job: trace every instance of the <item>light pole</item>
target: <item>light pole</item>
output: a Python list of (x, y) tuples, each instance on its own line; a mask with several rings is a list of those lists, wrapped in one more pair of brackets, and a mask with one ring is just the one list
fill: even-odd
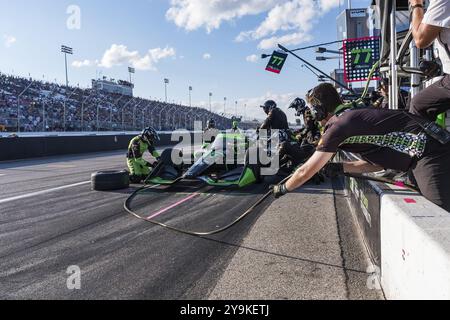
[(227, 99), (228, 98), (224, 97), (224, 116), (226, 116), (226, 105)]
[(212, 99), (213, 93), (210, 92), (209, 95), (209, 103), (210, 113), (212, 113)]
[(167, 104), (168, 100), (167, 87), (170, 82), (171, 81), (167, 78), (164, 79), (165, 89), (165, 101)]
[(64, 53), (65, 57), (65, 63), (66, 81), (66, 86), (67, 88), (69, 83), (68, 79), (68, 75), (67, 58), (67, 54), (72, 55), (73, 55), (73, 48), (72, 48), (62, 45), (61, 48), (61, 52)]
[(238, 111), (238, 101), (235, 101), (235, 116), (237, 119)]
[(191, 86), (189, 86), (189, 106), (192, 107), (192, 95), (193, 87)]

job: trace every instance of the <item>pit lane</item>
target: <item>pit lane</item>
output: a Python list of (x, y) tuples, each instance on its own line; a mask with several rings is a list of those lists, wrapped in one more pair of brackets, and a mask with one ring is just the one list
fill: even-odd
[[(224, 296), (231, 292), (222, 284), (229, 275), (228, 269), (235, 264), (246, 240), (251, 239), (253, 227), (264, 212), (272, 210), (277, 203), (265, 202), (258, 210), (231, 229), (213, 237), (199, 238), (171, 232), (165, 229), (142, 222), (126, 214), (123, 208), (123, 202), (135, 188), (116, 192), (93, 192), (87, 182), (92, 172), (107, 169), (121, 169), (125, 166), (124, 152), (110, 152), (99, 154), (57, 157), (53, 158), (0, 163), (0, 298), (5, 299), (206, 299), (217, 296)], [(142, 195), (136, 203), (137, 210), (148, 216), (157, 215), (155, 219), (197, 231), (204, 231), (226, 223), (236, 215), (240, 214), (268, 190), (268, 183), (231, 193), (227, 190), (210, 187), (180, 185), (172, 188), (167, 194), (158, 190)], [(81, 268), (81, 290), (68, 290), (66, 283), (68, 266), (76, 265)], [(304, 239), (300, 247), (314, 248), (317, 244), (311, 243), (309, 239)], [(182, 202), (191, 195), (194, 188), (199, 195)], [(263, 243), (269, 244), (273, 239), (269, 233)], [(269, 245), (276, 254), (278, 244), (274, 243)], [(352, 244), (351, 249), (359, 253), (362, 249)], [(336, 267), (326, 271), (331, 275), (336, 272)], [(335, 264), (346, 268), (344, 260)], [(320, 228), (320, 224), (312, 224), (310, 228)], [(308, 275), (298, 274), (300, 278), (307, 279)], [(245, 288), (241, 288), (241, 293), (247, 292)], [(235, 281), (235, 290), (240, 284)], [(344, 287), (346, 279), (339, 285)], [(336, 212), (329, 212), (331, 218)], [(336, 241), (334, 234), (330, 241)], [(313, 263), (305, 260), (306, 265)], [(251, 289), (247, 293), (251, 298)], [(306, 199), (312, 195), (305, 194)]]

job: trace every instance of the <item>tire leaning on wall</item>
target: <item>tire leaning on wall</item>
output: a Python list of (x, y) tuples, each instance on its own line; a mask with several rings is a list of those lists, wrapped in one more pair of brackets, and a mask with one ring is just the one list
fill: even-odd
[(124, 170), (120, 171), (102, 171), (91, 174), (91, 184), (92, 190), (99, 191), (109, 191), (125, 189), (129, 187), (130, 183), (129, 173)]

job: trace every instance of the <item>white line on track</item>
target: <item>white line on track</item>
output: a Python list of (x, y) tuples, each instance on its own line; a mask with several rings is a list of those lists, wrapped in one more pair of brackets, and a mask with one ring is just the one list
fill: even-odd
[(74, 184), (59, 187), (36, 192), (22, 195), (14, 197), (4, 199), (0, 199), (0, 204), (4, 204), (5, 203), (14, 201), (28, 198), (50, 193), (57, 191), (84, 185), (91, 183), (90, 181), (85, 181), (87, 182), (82, 182)]

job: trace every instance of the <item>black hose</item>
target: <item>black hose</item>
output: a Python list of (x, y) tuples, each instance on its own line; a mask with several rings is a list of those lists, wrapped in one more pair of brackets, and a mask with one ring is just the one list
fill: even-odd
[[(274, 193), (271, 191), (268, 192), (234, 221), (230, 224), (226, 226), (216, 230), (207, 232), (195, 232), (181, 229), (174, 227), (169, 226), (163, 223), (151, 220), (140, 215), (135, 212), (131, 209), (131, 203), (133, 200), (140, 192), (154, 188), (154, 186), (147, 186), (140, 188), (131, 194), (125, 202), (124, 205), (124, 209), (130, 214), (136, 218), (170, 230), (175, 232), (193, 236), (202, 237), (214, 235), (225, 231), (231, 228), (241, 221), (250, 214), (260, 205)], [(282, 181), (281, 180), (280, 185), (284, 183), (292, 177), (292, 174)]]

